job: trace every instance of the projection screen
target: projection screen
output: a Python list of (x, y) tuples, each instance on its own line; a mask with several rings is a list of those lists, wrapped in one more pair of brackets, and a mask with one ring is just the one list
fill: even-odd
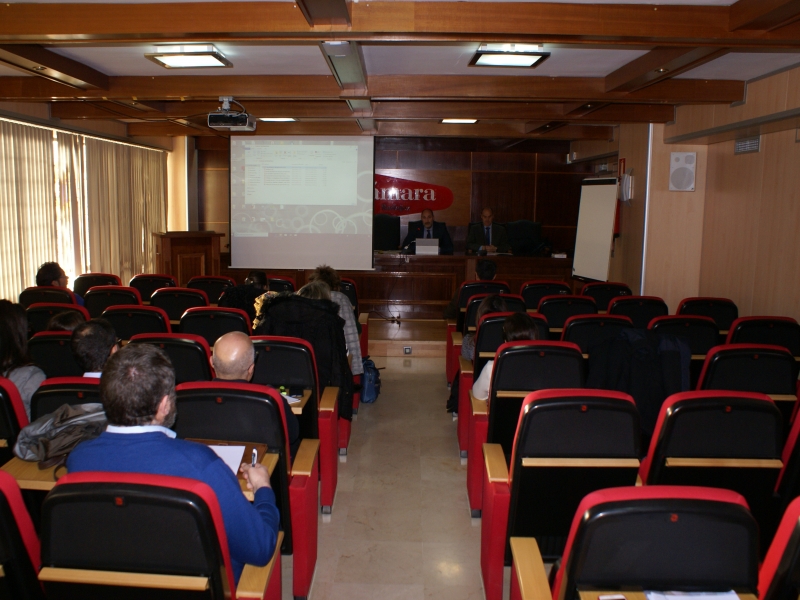
[(230, 157), (231, 259), (234, 268), (312, 269), (321, 264), (328, 264), (337, 269), (363, 270), (372, 268), (372, 225), (374, 144), (372, 137), (270, 136), (232, 136)]

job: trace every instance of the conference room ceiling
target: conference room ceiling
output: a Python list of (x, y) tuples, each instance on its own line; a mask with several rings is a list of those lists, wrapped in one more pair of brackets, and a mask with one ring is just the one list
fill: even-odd
[[(205, 127), (205, 115), (219, 106), (218, 96), (232, 96), (256, 117), (293, 117), (296, 122), (259, 122), (257, 134), (299, 134), (487, 137), (533, 139), (607, 139), (613, 125), (630, 122), (666, 122), (673, 119), (676, 104), (742, 102), (747, 81), (800, 63), (800, 0), (674, 0), (663, 2), (559, 0), (552, 2), (481, 2), (305, 0), (263, 3), (143, 0), (134, 4), (92, 0), (79, 4), (59, 0), (12, 2), (0, 4), (0, 102), (48, 102), (52, 118), (125, 121), (130, 136), (187, 135), (225, 135)], [(213, 43), (232, 64), (231, 68), (168, 70), (144, 58), (157, 44)], [(535, 68), (474, 67), (468, 65), (481, 42), (538, 43), (551, 55)], [(326, 57), (323, 42), (350, 42), (350, 58)], [(442, 118), (478, 119), (476, 124), (443, 125)]]

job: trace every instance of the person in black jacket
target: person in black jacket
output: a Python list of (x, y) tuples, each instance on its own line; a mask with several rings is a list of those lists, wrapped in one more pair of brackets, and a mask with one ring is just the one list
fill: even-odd
[(426, 209), (421, 212), (421, 221), (413, 221), (409, 223), (408, 233), (402, 244), (403, 249), (408, 248), (417, 238), (428, 238), (437, 239), (441, 255), (449, 255), (453, 254), (453, 244), (449, 234), (445, 222), (435, 222), (433, 211), (429, 209)]
[[(339, 315), (339, 306), (328, 298), (324, 300), (324, 289), (330, 290), (327, 285), (319, 280), (301, 288), (297, 294), (282, 293), (270, 298), (265, 298), (259, 308), (259, 312), (254, 324), (254, 335), (275, 335), (301, 338), (309, 342), (314, 348), (320, 387), (339, 386), (339, 417), (348, 420), (352, 419), (353, 376), (348, 363), (344, 331), (344, 321)], [(303, 297), (307, 295), (314, 296), (316, 298)]]

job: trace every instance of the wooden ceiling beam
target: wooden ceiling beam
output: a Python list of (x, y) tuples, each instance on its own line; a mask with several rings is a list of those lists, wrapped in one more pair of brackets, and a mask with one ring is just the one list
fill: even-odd
[(38, 77), (75, 88), (82, 89), (96, 88), (101, 89), (108, 89), (108, 76), (84, 64), (61, 55), (34, 44), (2, 44), (0, 48), (0, 61), (24, 70)]
[[(0, 41), (23, 43), (92, 42), (141, 42), (240, 40), (254, 42), (267, 40), (317, 42), (334, 39), (357, 41), (487, 41), (533, 41), (541, 43), (672, 45), (751, 47), (775, 44), (787, 47), (800, 47), (800, 37), (794, 27), (765, 31), (739, 28), (732, 31), (728, 28), (730, 7), (699, 6), (555, 4), (550, 3), (494, 2), (459, 3), (446, 2), (371, 1), (351, 4), (350, 9), (352, 25), (310, 25), (299, 8), (291, 2), (210, 2), (119, 4), (66, 4), (0, 3)], [(796, 5), (796, 0), (753, 0), (757, 3), (777, 4), (783, 11)]]
[(729, 7), (729, 30), (733, 32), (744, 30), (764, 30), (769, 31), (783, 27), (800, 19), (800, 0), (740, 0)]
[[(729, 103), (742, 100), (744, 95), (744, 81), (675, 79), (663, 81), (631, 93), (604, 92), (604, 78), (568, 78), (493, 76), (393, 76), (369, 76), (368, 83), (372, 102), (400, 100), (473, 101), (566, 102), (663, 103), (668, 104), (691, 103)], [(32, 77), (0, 77), (0, 101), (29, 101), (135, 99), (142, 101), (204, 100), (216, 104), (217, 96), (232, 95), (249, 109), (248, 103), (263, 101), (292, 100), (323, 100), (334, 101), (345, 97), (332, 76), (212, 76), (204, 77), (182, 76), (163, 76), (159, 77), (109, 77), (109, 90), (74, 90), (58, 84)]]
[[(361, 130), (355, 118), (350, 120), (277, 123), (267, 123), (259, 122), (253, 135), (361, 135)], [(187, 134), (187, 128), (173, 122), (134, 122), (128, 124), (128, 136), (173, 136), (196, 135), (229, 135), (227, 133), (200, 127)], [(237, 132), (236, 135), (250, 135)]]
[(679, 47), (657, 47), (646, 54), (628, 63), (605, 77), (605, 90), (609, 92), (614, 91), (629, 92), (638, 90), (663, 80), (670, 78), (694, 68), (728, 53), (728, 49), (708, 47), (691, 48)]
[(349, 7), (349, 3), (345, 0), (296, 0), (297, 6), (300, 10), (310, 26), (341, 25), (348, 26), (351, 22)]
[(444, 124), (427, 121), (377, 121), (378, 134), (384, 136), (409, 136), (432, 137), (446, 136), (471, 137), (545, 138), (552, 139), (610, 139), (613, 135), (613, 128), (609, 126), (566, 125), (550, 133), (534, 134), (526, 133), (526, 127), (524, 123), (512, 125), (504, 123), (448, 124)]

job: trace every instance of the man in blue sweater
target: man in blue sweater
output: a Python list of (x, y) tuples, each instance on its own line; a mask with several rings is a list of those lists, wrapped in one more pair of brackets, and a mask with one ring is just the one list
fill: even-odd
[(261, 465), (242, 464), (240, 468), (255, 494), (252, 506), (245, 498), (237, 478), (231, 470), (210, 448), (198, 443), (176, 439), (171, 427), (177, 415), (174, 385), (174, 370), (167, 356), (155, 346), (148, 344), (132, 344), (114, 354), (104, 368), (100, 385), (101, 395), (109, 425), (106, 431), (97, 438), (82, 443), (68, 456), (67, 467), (70, 473), (85, 471), (128, 472), (176, 476), (199, 480), (210, 486), (216, 494), (223, 518), (235, 580), (239, 580), (244, 564), (263, 566), (271, 560), (276, 544), (280, 518), (267, 470)]

